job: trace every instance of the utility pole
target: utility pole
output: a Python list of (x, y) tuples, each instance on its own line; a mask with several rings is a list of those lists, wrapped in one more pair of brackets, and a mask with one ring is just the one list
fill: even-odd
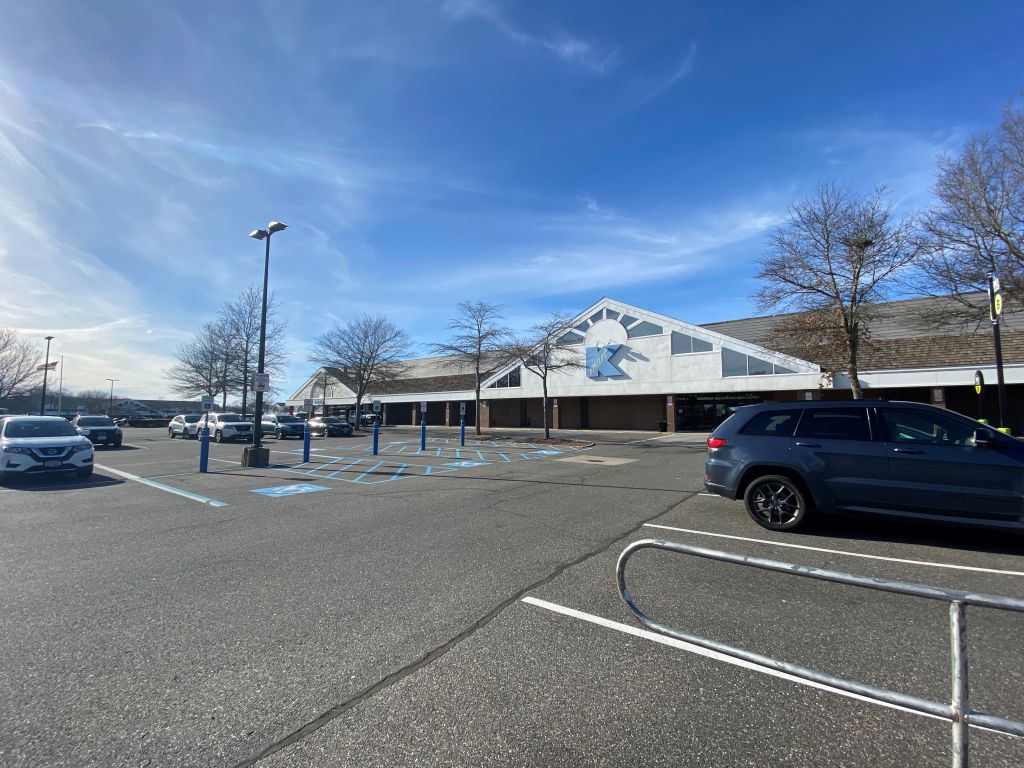
[(1000, 283), (998, 278), (993, 270), (989, 275), (988, 282), (988, 289), (990, 308), (990, 318), (992, 325), (995, 357), (997, 372), (998, 414), (1000, 428), (1006, 428), (1005, 397), (1005, 386), (1000, 333), (1000, 318), (1003, 311), (1003, 302)]

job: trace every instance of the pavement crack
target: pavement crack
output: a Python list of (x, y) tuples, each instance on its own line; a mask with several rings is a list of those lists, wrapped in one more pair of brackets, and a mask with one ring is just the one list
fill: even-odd
[(471, 637), (489, 624), (510, 606), (519, 602), (525, 595), (550, 583), (569, 569), (604, 553), (617, 542), (640, 531), (645, 524), (662, 516), (693, 496), (697, 492), (683, 492), (681, 497), (650, 516), (643, 519), (626, 530), (612, 534), (596, 546), (570, 561), (559, 564), (549, 573), (501, 601), (465, 629), (407, 665), (391, 673), (277, 741), (265, 747), (254, 755), (234, 765), (233, 768), (250, 768), (262, 760), (284, 749), (317, 731), (371, 697), (423, 669), (444, 656), (462, 642)]

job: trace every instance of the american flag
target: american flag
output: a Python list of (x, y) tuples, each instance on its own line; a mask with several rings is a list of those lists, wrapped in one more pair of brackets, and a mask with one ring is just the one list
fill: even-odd
[(58, 361), (56, 361), (46, 364), (40, 364), (36, 366), (36, 371), (50, 370), (55, 370), (58, 364)]

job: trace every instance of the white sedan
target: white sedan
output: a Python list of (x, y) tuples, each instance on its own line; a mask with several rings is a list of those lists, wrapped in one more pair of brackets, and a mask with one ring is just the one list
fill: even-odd
[(65, 418), (40, 416), (9, 416), (0, 421), (0, 479), (39, 474), (75, 472), (79, 478), (88, 478), (93, 472), (94, 449), (89, 439), (81, 435)]

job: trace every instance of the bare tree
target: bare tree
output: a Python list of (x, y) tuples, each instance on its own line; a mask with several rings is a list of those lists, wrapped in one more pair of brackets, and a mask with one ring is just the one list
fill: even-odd
[[(262, 290), (252, 284), (241, 293), (235, 301), (227, 303), (221, 308), (220, 323), (227, 335), (225, 342), (231, 345), (233, 360), (227, 386), (228, 390), (241, 395), (241, 412), (244, 417), (247, 406), (251, 374), (258, 369), (258, 353), (262, 308)], [(276, 301), (271, 295), (268, 299), (264, 370), (274, 377), (283, 373), (287, 362), (285, 342), (285, 323), (276, 319)]]
[(446, 342), (432, 345), (431, 350), (438, 355), (450, 356), (452, 366), (472, 367), (474, 375), (475, 409), (475, 428), (477, 436), (481, 434), (480, 417), (481, 383), (486, 373), (501, 363), (501, 353), (508, 341), (508, 331), (498, 324), (502, 317), (499, 306), (479, 301), (459, 303), (457, 316), (449, 322), (447, 328), (454, 332)]
[(952, 296), (957, 301), (946, 317), (952, 321), (980, 321), (988, 315), (988, 301), (976, 293), (987, 290), (989, 272), (998, 274), (1008, 299), (1007, 311), (1020, 311), (1024, 285), (1024, 111), (1006, 107), (1001, 125), (995, 130), (975, 135), (968, 140), (959, 156), (947, 157), (940, 161), (935, 189), (936, 203), (921, 219), (926, 248), (921, 264), (925, 287), (931, 292)]
[(166, 371), (172, 390), (185, 397), (211, 396), (222, 395), (222, 411), (225, 407), (230, 387), (230, 373), (234, 364), (232, 347), (228, 339), (230, 331), (221, 320), (206, 322), (192, 339), (180, 345), (175, 352), (176, 364)]
[(918, 253), (908, 222), (895, 220), (883, 187), (864, 199), (855, 198), (850, 191), (826, 181), (809, 198), (792, 206), (787, 222), (769, 236), (767, 253), (758, 262), (761, 286), (752, 294), (761, 310), (780, 308), (814, 314), (815, 322), (809, 324), (808, 342), (820, 344), (822, 339), (841, 340), (844, 361), (854, 399), (863, 398), (858, 376), (858, 355), (862, 341), (867, 337), (872, 305), (888, 297)]
[(562, 370), (584, 368), (585, 364), (576, 354), (558, 345), (558, 341), (566, 332), (571, 316), (559, 313), (554, 313), (545, 320), (531, 327), (526, 335), (512, 341), (504, 350), (509, 358), (518, 359), (525, 368), (539, 377), (542, 384), (542, 404), (545, 439), (550, 439), (550, 424), (548, 402), (548, 380), (551, 373)]
[(36, 369), (42, 358), (40, 351), (31, 341), (22, 338), (16, 329), (0, 328), (0, 399), (25, 394), (37, 384), (40, 377)]
[(408, 335), (385, 316), (374, 316), (364, 315), (342, 326), (336, 325), (317, 338), (316, 342), (317, 348), (310, 356), (310, 361), (332, 370), (332, 375), (355, 392), (356, 400), (357, 428), (361, 428), (359, 416), (362, 402), (369, 391), (384, 389), (402, 375), (404, 368), (401, 362), (408, 354), (411, 344)]

